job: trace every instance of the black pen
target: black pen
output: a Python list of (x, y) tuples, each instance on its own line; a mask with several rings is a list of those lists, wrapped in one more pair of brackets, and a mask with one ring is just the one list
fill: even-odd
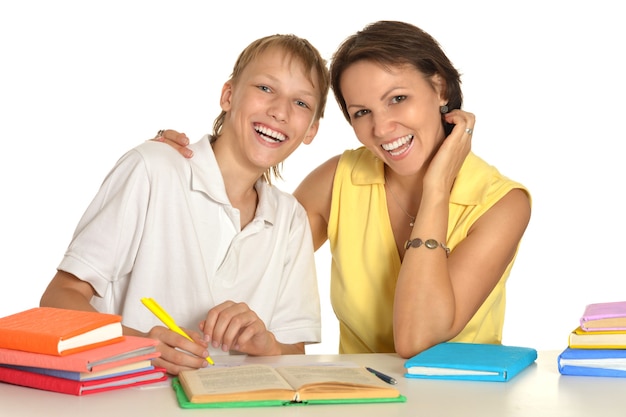
[(397, 381), (393, 378), (387, 375), (373, 369), (369, 367), (366, 367), (367, 370), (372, 373), (385, 382), (393, 385), (397, 384)]

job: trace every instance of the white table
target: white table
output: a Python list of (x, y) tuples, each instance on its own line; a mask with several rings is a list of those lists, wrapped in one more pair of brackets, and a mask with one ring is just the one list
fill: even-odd
[(622, 396), (626, 396), (626, 379), (618, 378), (563, 376), (559, 374), (556, 363), (557, 352), (540, 352), (537, 361), (509, 382), (486, 382), (409, 379), (403, 377), (403, 359), (393, 354), (327, 355), (296, 355), (256, 358), (240, 356), (220, 357), (220, 361), (253, 363), (302, 364), (333, 361), (350, 362), (372, 367), (398, 379), (397, 389), (408, 398), (406, 403), (344, 405), (319, 405), (255, 408), (190, 410), (179, 408), (172, 389), (166, 384), (149, 387), (124, 389), (80, 397), (43, 391), (0, 383), (0, 413), (4, 416), (36, 417), (77, 416), (101, 417), (123, 416), (142, 416), (161, 417), (202, 415), (221, 416), (339, 416), (343, 417), (444, 416), (483, 417), (536, 416), (583, 417), (596, 416), (626, 416)]

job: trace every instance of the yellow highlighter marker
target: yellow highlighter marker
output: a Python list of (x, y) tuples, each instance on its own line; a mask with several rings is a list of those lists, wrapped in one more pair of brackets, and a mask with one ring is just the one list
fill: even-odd
[[(188, 335), (178, 326), (170, 315), (153, 299), (144, 297), (145, 298), (141, 298), (141, 302), (159, 319), (171, 330), (183, 336), (192, 342), (194, 340)], [(207, 356), (206, 359), (210, 365), (214, 365), (214, 362), (210, 356)]]

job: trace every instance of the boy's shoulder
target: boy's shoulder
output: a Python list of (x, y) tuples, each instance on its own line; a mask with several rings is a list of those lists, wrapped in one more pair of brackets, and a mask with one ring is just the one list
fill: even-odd
[[(142, 159), (144, 163), (156, 171), (163, 170), (171, 170), (172, 167), (185, 167), (189, 165), (189, 160), (181, 155), (175, 148), (163, 142), (148, 140), (131, 149), (126, 155), (133, 154), (138, 158)], [(197, 142), (193, 143), (188, 146), (194, 153), (195, 160), (204, 159), (206, 153), (205, 148), (210, 148), (209, 140), (200, 140)]]

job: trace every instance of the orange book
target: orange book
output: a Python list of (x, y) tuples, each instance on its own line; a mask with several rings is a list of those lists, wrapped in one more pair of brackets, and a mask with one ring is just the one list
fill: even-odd
[(121, 341), (124, 339), (121, 321), (121, 316), (103, 313), (63, 309), (47, 307), (37, 307), (0, 318), (0, 348), (12, 349), (30, 352), (61, 356)]

